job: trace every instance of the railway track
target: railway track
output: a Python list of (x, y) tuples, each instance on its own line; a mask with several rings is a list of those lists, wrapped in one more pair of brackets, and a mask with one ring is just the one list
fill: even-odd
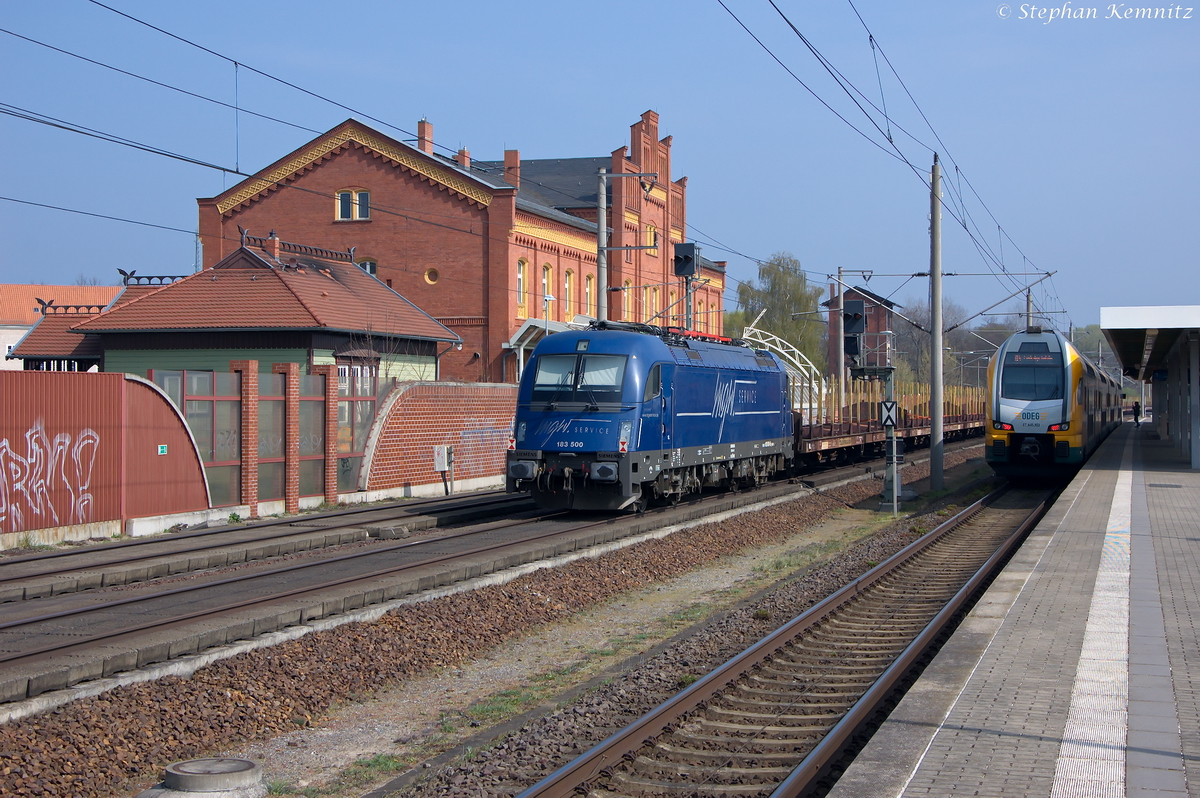
[(472, 496), (416, 500), (257, 523), (247, 526), (204, 529), (92, 546), (73, 547), (49, 552), (0, 558), (0, 603), (36, 599), (249, 562), (366, 540), (371, 537), (408, 534), (421, 529), (530, 510), (534, 507), (527, 497), (491, 492)]
[(974, 504), (651, 712), (521, 794), (520, 798), (563, 798), (584, 793), (595, 798), (623, 796), (795, 796), (808, 794), (944, 626), (955, 616), (1044, 513), (1050, 492), (1003, 489)]
[[(27, 614), (0, 623), (0, 665), (18, 664), (52, 654), (72, 653), (118, 638), (165, 628), (176, 628), (187, 622), (326, 593), (335, 589), (390, 578), (395, 583), (391, 590), (380, 587), (376, 601), (391, 599), (417, 589), (437, 586), (441, 582), (425, 573), (431, 567), (458, 560), (465, 560), (606, 523), (554, 523), (549, 530), (533, 528), (564, 513), (550, 513), (537, 518), (493, 522), (458, 532), (364, 549), (345, 554), (250, 571), (216, 579), (193, 581), (183, 586), (141, 590), (132, 595), (73, 596), (75, 606), (51, 612), (30, 612), (28, 603), (17, 608), (13, 615), (23, 610)], [(322, 615), (319, 603), (309, 612), (296, 612), (296, 623)], [(443, 576), (446, 581), (471, 575), (469, 565), (460, 574)], [(480, 565), (474, 573), (485, 572)]]
[[(347, 511), (230, 530), (211, 530), (157, 539), (0, 561), (0, 578), (13, 573), (3, 567), (43, 569), (42, 577), (23, 580), (46, 598), (8, 602), (0, 629), (0, 703), (17, 700), (276, 631), (476, 577), (741, 506), (795, 496), (796, 486), (776, 483), (742, 495), (707, 496), (679, 508), (656, 508), (643, 517), (609, 515), (555, 518), (535, 510), (527, 499), (496, 494), (473, 497), (466, 508), (443, 500)], [(450, 534), (432, 534), (404, 541), (378, 540), (369, 545), (333, 552), (310, 552), (284, 562), (252, 561), (237, 554), (237, 546), (283, 546), (295, 524), (304, 524), (310, 533), (335, 536), (352, 530), (395, 529), (421, 517), (432, 527), (438, 519), (454, 514), (510, 518), (475, 524)], [(56, 591), (54, 579), (83, 581), (114, 567), (141, 571), (146, 582), (99, 590)], [(107, 567), (80, 568), (76, 553), (109, 558)], [(227, 536), (238, 532), (262, 542), (229, 542)], [(172, 573), (172, 563), (181, 570), (170, 579), (152, 580)], [(836, 482), (836, 471), (825, 475)]]
[[(0, 556), (0, 604), (23, 601), (148, 581), (164, 577), (237, 565), (379, 538), (404, 537), (416, 531), (527, 512), (533, 517), (533, 502), (526, 496), (489, 492), (463, 497), (441, 497), (403, 501), (380, 506), (359, 507), (240, 526), (228, 526), (186, 531), (158, 536), (14, 556)], [(819, 479), (861, 467), (852, 466), (804, 475), (803, 480)], [(973, 444), (968, 443), (948, 446), (948, 452)], [(870, 468), (868, 461), (860, 466)]]
[(566, 554), (736, 506), (796, 495), (797, 486), (778, 485), (738, 496), (711, 496), (687, 507), (654, 509), (644, 516), (581, 515), (530, 510), (515, 517), (474, 524), (455, 531), (398, 541), (382, 541), (346, 552), (321, 553), (284, 563), (262, 562), (106, 590), (93, 590), (57, 595), (37, 601), (9, 602), (0, 626), (0, 702), (19, 700), (93, 679), (200, 652), (213, 647), (315, 621), (551, 557)]

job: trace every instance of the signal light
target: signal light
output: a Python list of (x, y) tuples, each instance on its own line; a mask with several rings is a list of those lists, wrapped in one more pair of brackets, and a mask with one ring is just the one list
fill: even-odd
[(674, 243), (673, 267), (675, 276), (695, 276), (697, 269), (696, 244), (689, 242)]
[(842, 313), (844, 326), (844, 335), (861, 334), (866, 332), (865, 306), (865, 300), (844, 300)]

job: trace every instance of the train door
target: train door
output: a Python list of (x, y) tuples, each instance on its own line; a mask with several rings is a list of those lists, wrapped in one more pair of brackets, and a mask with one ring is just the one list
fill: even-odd
[(666, 416), (665, 400), (663, 395), (662, 364), (655, 364), (648, 371), (643, 391), (641, 410), (641, 426), (638, 451), (656, 451), (664, 448), (664, 424)]
[(664, 451), (675, 447), (674, 424), (674, 391), (675, 365), (671, 363), (661, 363), (662, 411), (662, 443), (661, 447)]

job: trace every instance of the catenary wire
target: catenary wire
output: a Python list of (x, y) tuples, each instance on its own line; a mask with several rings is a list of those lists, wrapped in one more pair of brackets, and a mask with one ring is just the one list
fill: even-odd
[[(144, 26), (224, 60), (238, 67), (244, 68), (301, 92), (382, 124), (410, 136), (414, 135), (412, 132), (370, 115), (278, 77), (252, 67), (223, 54), (95, 0), (88, 0), (94, 4)], [(143, 144), (111, 134), (107, 134), (40, 114), (34, 115), (24, 115), (12, 112), (10, 115), (108, 141), (121, 144), (186, 162), (219, 170), (226, 173), (247, 177), (251, 176), (237, 168), (232, 169), (180, 155), (164, 149)], [(313, 129), (291, 122), (244, 109), (139, 75), (21, 35), (1, 28), (0, 31), (40, 46), (149, 83), (231, 109), (310, 132), (321, 133)], [(760, 264), (765, 262), (724, 246), (716, 247)], [(570, 197), (567, 193), (535, 181), (530, 180), (522, 182), (530, 182), (543, 188)], [(745, 283), (726, 274), (725, 290), (729, 290), (728, 282), (732, 281), (740, 285)], [(440, 144), (434, 144), (442, 149), (453, 154), (453, 149)], [(416, 221), (431, 224), (428, 220), (412, 219)], [(376, 205), (376, 209), (383, 211), (388, 210)], [(293, 188), (300, 188), (286, 184), (278, 184)], [(461, 232), (473, 232), (450, 227)], [(699, 231), (694, 231), (705, 237), (710, 238)], [(811, 274), (819, 274), (808, 270), (803, 270)], [(805, 86), (815, 97), (817, 95)], [(490, 170), (478, 169), (485, 173)], [(865, 138), (871, 139), (859, 131)], [(801, 85), (806, 85), (797, 78)], [(396, 214), (411, 218), (404, 214)]]
[[(880, 134), (887, 138), (892, 145), (896, 150), (900, 160), (907, 164), (922, 182), (929, 188), (931, 183), (925, 178), (923, 173), (903, 154), (887, 132), (880, 127), (862, 105), (856, 100), (851, 92), (851, 89), (861, 97), (869, 105), (877, 112), (884, 113), (860, 90), (856, 87), (837, 70), (827, 58), (822, 54), (811, 43), (788, 18), (773, 0), (767, 0), (770, 4), (798, 38), (802, 41), (809, 50), (818, 61), (868, 119)], [(1014, 285), (1019, 287), (1021, 283), (1008, 273), (1008, 269), (1003, 262), (1002, 258), (999, 258), (989, 243), (966, 206), (960, 191), (957, 198), (958, 204), (958, 208), (956, 209), (946, 202), (944, 198), (939, 198), (940, 203), (950, 215), (953, 218), (961, 225), (968, 236), (972, 241), (978, 252), (985, 263), (993, 263), (999, 267), (1000, 273), (997, 275), (993, 269), (993, 274), (1003, 283), (1004, 276)], [(944, 144), (933, 129), (924, 113), (918, 108), (923, 118), (933, 132), (940, 145), (944, 148)], [(899, 77), (894, 67), (888, 59), (886, 54), (880, 45), (879, 52), (884, 55), (885, 59), (899, 81)], [(908, 136), (918, 143), (927, 148), (929, 147), (907, 131), (904, 131)], [(873, 34), (867, 27), (868, 36), (873, 44), (876, 44)], [(954, 199), (954, 184), (950, 183), (950, 195)], [(916, 105), (915, 100), (905, 85), (905, 90), (909, 95), (910, 98)], [(981, 206), (982, 204), (991, 216), (992, 214), (980, 198)], [(978, 195), (968, 181), (968, 184), (978, 199)], [(743, 23), (742, 27), (754, 36)], [(956, 163), (955, 164), (956, 172), (961, 173)], [(890, 125), (895, 121), (887, 117)], [(898, 124), (897, 129), (904, 130)], [(862, 22), (861, 15), (859, 15), (860, 22)], [(762, 42), (755, 37), (756, 41)], [(863, 22), (865, 29), (866, 27), (865, 22)], [(856, 14), (858, 9), (854, 9)], [(993, 215), (993, 221), (996, 221)], [(966, 179), (964, 175), (962, 179)], [(739, 19), (739, 24), (742, 24)]]
[[(872, 123), (881, 134), (885, 136), (896, 149), (900, 156), (920, 177), (921, 173), (917, 169), (899, 150), (889, 134), (878, 125), (871, 116), (854, 97), (851, 90), (860, 97), (877, 112), (883, 115), (888, 122), (889, 126), (893, 124), (916, 142), (926, 148), (932, 150), (930, 146), (922, 142), (909, 132), (899, 125), (877, 106), (860, 90), (839, 71), (832, 64), (799, 30), (783, 12), (773, 0), (767, 0), (793, 32), (805, 45), (818, 61), (828, 72), (855, 104)], [(1000, 267), (1001, 273), (1006, 273), (1007, 269), (1003, 263), (1002, 258), (998, 258), (990, 245), (982, 236), (982, 232), (971, 216), (961, 196), (958, 196), (959, 216), (952, 211), (950, 215), (959, 222), (970, 237), (980, 237), (976, 242), (988, 253), (984, 260), (992, 260)], [(872, 48), (873, 54), (877, 44), (873, 34), (863, 21), (856, 8), (853, 9), (867, 31)], [(945, 145), (932, 127), (924, 113), (918, 106), (918, 110), (934, 135), (945, 153)], [(878, 50), (885, 58), (893, 72), (899, 81), (899, 76), (880, 45)], [(915, 100), (904, 85), (906, 92), (916, 106)], [(976, 228), (973, 233), (968, 225), (968, 221)], [(962, 173), (955, 162), (956, 173)], [(950, 184), (952, 197), (954, 187)], [(954, 163), (952, 156), (949, 160)], [(922, 178), (923, 182), (929, 183)]]
[[(223, 54), (192, 41), (157, 26), (126, 13), (100, 2), (97, 0), (88, 0), (94, 4), (128, 19), (132, 21), (150, 28), (162, 34), (170, 37), (188, 45), (194, 47), (210, 54), (214, 56), (222, 59), (232, 64), (234, 64), (235, 68), (240, 67), (248, 69), (255, 73), (267, 78), (275, 81), (282, 84), (308, 95), (349, 111), (352, 113), (360, 115), (396, 130), (397, 130), (410, 136), (414, 135), (412, 132), (394, 125), (376, 117), (370, 115), (339, 102), (302, 87), (283, 79), (265, 72), (249, 66)], [(794, 79), (795, 79), (815, 97), (830, 110), (841, 118), (844, 122), (861, 135), (873, 144), (887, 152), (887, 150), (880, 145), (860, 130), (839, 114), (830, 106), (826, 103), (810, 88), (784, 65), (764, 44), (743, 24), (737, 18), (728, 8), (723, 2), (721, 4), (724, 9), (732, 15), (737, 22), (760, 44), (779, 64), (786, 70), (791, 74)], [(297, 127), (301, 129), (310, 130), (310, 128), (306, 128), (303, 126), (293, 124), (295, 123), (290, 123), (283, 120), (279, 120), (272, 117), (265, 117), (264, 115), (260, 115), (253, 112), (247, 111), (247, 113), (258, 116), (263, 116), (268, 119)], [(237, 170), (230, 170), (220, 167), (215, 167), (234, 174), (244, 174)], [(733, 254), (738, 254), (751, 260), (755, 260), (756, 262), (761, 263), (762, 261), (737, 253), (733, 250), (726, 250), (735, 253)], [(885, 61), (888, 61), (889, 67), (895, 72), (894, 68), (888, 60), (886, 54), (880, 48), (880, 52), (884, 54)], [(438, 144), (434, 144), (449, 152), (454, 152), (454, 150), (448, 147)], [(917, 171), (915, 167), (910, 163), (901, 155), (898, 159), (905, 161), (912, 168)], [(157, 84), (160, 85), (164, 85), (164, 87), (171, 88), (185, 93), (192, 94), (184, 90), (176, 89), (173, 87), (165, 86), (165, 84)], [(818, 55), (818, 57), (824, 64), (825, 62), (823, 56), (819, 56), (818, 54), (814, 53), (814, 55)], [(193, 95), (191, 96), (195, 96), (201, 99), (208, 99), (210, 98), (205, 98), (199, 95)], [(862, 109), (864, 113), (870, 120), (870, 115), (866, 113), (865, 109)], [(218, 101), (212, 101), (227, 106), (225, 107), (229, 107), (227, 104), (221, 103)], [(97, 62), (92, 62), (102, 66), (108, 66)], [(165, 151), (161, 151), (160, 154), (169, 154)], [(734, 278), (729, 278), (727, 275), (727, 279), (734, 279), (735, 281), (741, 283)], [(964, 229), (967, 229), (965, 223), (963, 223)], [(136, 77), (140, 78), (142, 76), (130, 75)], [(905, 131), (906, 135), (912, 136)], [(92, 59), (83, 59), (89, 61)], [(858, 90), (856, 87), (855, 89), (856, 93)], [(1001, 263), (1001, 267), (1003, 271), (1003, 266)], [(75, 56), (77, 57), (84, 58), (81, 56)], [(115, 70), (117, 71), (124, 72), (121, 70)], [(898, 129), (902, 129), (898, 125)], [(152, 152), (155, 150), (147, 150)], [(178, 157), (173, 155), (170, 157)], [(970, 231), (968, 230), (968, 234), (970, 235)], [(237, 110), (244, 110), (242, 109), (234, 109)], [(65, 53), (71, 55), (75, 54)], [(863, 93), (857, 92), (861, 95)], [(954, 215), (952, 212), (951, 214), (953, 217)], [(53, 49), (59, 49), (57, 48), (50, 48)], [(149, 82), (158, 83), (153, 81)], [(425, 221), (423, 220), (416, 220), (419, 221)], [(857, 14), (857, 9), (855, 9), (855, 10)], [(798, 30), (797, 32), (798, 36), (799, 34)], [(25, 36), (20, 38), (26, 38)], [(40, 42), (34, 42), (40, 44)], [(65, 52), (64, 50), (59, 52)], [(874, 125), (874, 120), (872, 120), (872, 121)], [(974, 190), (973, 186), (972, 188), (973, 192)], [(132, 74), (130, 73), (124, 73), (127, 74)], [(890, 151), (888, 154), (891, 155)], [(878, 125), (875, 126), (878, 128)], [(861, 22), (861, 15), (860, 20)], [(936, 137), (936, 131), (935, 134)]]
[[(96, 0), (87, 1), (136, 23), (223, 60), (312, 97), (318, 99), (362, 117), (386, 126), (411, 137), (416, 137), (417, 134), (318, 93), (266, 72), (174, 33)], [(442, 145), (436, 145), (451, 153), (455, 151)]]
[[(889, 68), (937, 141), (949, 161), (954, 164), (956, 172), (967, 185), (984, 210), (1018, 252), (1026, 261), (1031, 262), (1025, 253), (1008, 232), (1004, 230), (992, 211), (966, 175), (962, 173), (955, 159), (898, 72), (881, 46), (878, 46), (879, 52), (884, 58)], [(878, 44), (873, 33), (852, 0), (846, 0), (873, 43)], [(1007, 271), (1001, 257), (1000, 264), (1002, 271)], [(1055, 287), (1055, 296), (1061, 305), (1061, 300)], [(961, 197), (961, 188), (959, 188), (960, 200), (966, 206)]]
[(235, 111), (309, 132), (320, 134), (321, 131), (231, 104), (147, 77), (49, 44), (0, 27), (0, 32), (59, 53), (138, 80)]
[[(234, 110), (310, 132), (317, 133), (321, 132), (309, 127), (255, 112), (235, 106), (159, 81), (133, 73), (16, 33), (1, 28), (0, 31), (57, 52), (155, 85)], [(331, 103), (351, 112), (371, 119), (408, 135), (414, 135), (409, 131), (371, 116), (277, 77), (253, 68), (222, 54), (99, 2), (90, 0), (95, 4), (165, 35), (202, 50), (235, 65), (243, 67), (302, 92)], [(119, 143), (128, 143), (149, 152), (166, 155), (197, 164), (210, 166), (231, 174), (246, 175), (237, 168), (231, 169), (217, 166), (174, 154), (160, 148), (144, 147), (110, 134), (98, 135), (94, 132), (87, 135)], [(527, 182), (574, 200), (574, 196), (558, 189), (527, 178), (522, 181)], [(716, 247), (761, 265), (764, 261), (723, 246)], [(499, 172), (500, 167), (488, 168), (476, 167), (473, 163), (472, 168), (484, 173)], [(726, 274), (726, 283), (732, 281), (740, 285), (745, 283)], [(455, 152), (452, 148), (435, 143), (435, 145), (448, 152)], [(81, 125), (73, 132), (82, 132), (88, 130)], [(23, 117), (33, 121), (42, 121), (29, 117)], [(820, 274), (809, 270), (804, 270), (811, 274)], [(69, 130), (73, 128), (63, 127)]]

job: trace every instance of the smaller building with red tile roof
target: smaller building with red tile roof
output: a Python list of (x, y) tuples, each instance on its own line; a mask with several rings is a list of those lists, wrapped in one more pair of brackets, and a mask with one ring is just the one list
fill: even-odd
[(59, 308), (63, 306), (91, 307), (98, 311), (109, 305), (122, 290), (121, 286), (99, 286), (20, 284), (0, 284), (0, 369), (17, 370), (22, 368), (21, 360), (4, 357), (13, 352), (18, 344), (42, 318), (42, 310), (44, 306)]
[(103, 354), (103, 369), (149, 376), (152, 368), (228, 371), (230, 361), (256, 360), (266, 372), (274, 362), (294, 362), (308, 369), (317, 365), (352, 364), (377, 366), (379, 378), (436, 380), (438, 355), (461, 340), (457, 335), (355, 264), (351, 254), (281, 242), (276, 238), (259, 239), (247, 237), (244, 244), (210, 269), (158, 286), (137, 285), (135, 275), (126, 291), (107, 311), (73, 324), (73, 333), (98, 336)]

